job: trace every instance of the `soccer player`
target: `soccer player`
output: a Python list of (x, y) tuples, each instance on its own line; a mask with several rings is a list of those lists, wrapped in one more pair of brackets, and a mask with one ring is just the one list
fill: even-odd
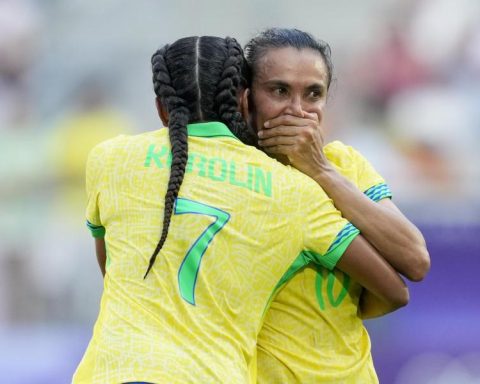
[[(366, 238), (395, 269), (411, 280), (420, 281), (429, 269), (429, 258), (422, 235), (400, 212), (390, 200), (391, 193), (384, 180), (357, 151), (337, 141), (324, 146), (321, 125), (328, 90), (332, 76), (332, 67), (328, 45), (299, 30), (289, 29), (268, 29), (253, 39), (245, 46), (245, 53), (252, 70), (250, 108), (254, 125), (258, 128), (259, 144), (267, 152), (285, 163), (289, 163), (314, 179), (327, 192), (343, 215), (359, 228)], [(383, 315), (395, 309), (384, 305), (367, 291), (354, 277), (335, 268), (311, 265), (304, 269), (289, 281), (276, 297), (267, 313), (258, 341), (258, 383), (378, 383), (372, 360), (369, 337), (361, 319)]]
[(317, 183), (296, 170), (281, 164), (247, 143), (257, 140), (246, 127), (239, 110), (238, 100), (246, 100), (246, 65), (241, 47), (234, 39), (203, 36), (183, 38), (160, 49), (152, 57), (153, 80), (158, 112), (166, 128), (134, 136), (120, 136), (99, 145), (92, 150), (87, 164), (88, 224), (96, 240), (99, 262), (105, 277), (100, 312), (87, 350), (73, 378), (73, 383), (247, 383), (264, 314), (274, 290), (299, 269), (312, 262), (330, 269), (337, 266), (356, 278), (379, 299), (394, 307), (404, 305), (408, 299), (408, 290), (397, 274), (339, 213)]

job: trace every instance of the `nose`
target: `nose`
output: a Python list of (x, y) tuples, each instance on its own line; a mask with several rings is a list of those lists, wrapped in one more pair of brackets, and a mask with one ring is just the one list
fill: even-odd
[(298, 96), (292, 96), (285, 110), (285, 113), (288, 114), (299, 117), (303, 117), (303, 110), (301, 100), (302, 99)]

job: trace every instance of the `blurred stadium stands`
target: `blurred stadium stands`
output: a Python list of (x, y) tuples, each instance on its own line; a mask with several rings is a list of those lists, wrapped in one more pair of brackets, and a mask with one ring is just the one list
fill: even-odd
[(373, 342), (374, 359), (382, 383), (407, 384), (463, 384), (480, 383), (480, 303), (477, 274), (480, 269), (480, 4), (477, 0), (409, 0), (319, 1), (255, 0), (233, 1), (116, 1), (0, 0), (0, 221), (0, 371), (4, 381), (12, 384), (68, 382), (86, 346), (97, 313), (102, 284), (89, 235), (84, 227), (83, 163), (88, 149), (97, 142), (122, 132), (139, 132), (158, 128), (150, 74), (150, 56), (160, 45), (186, 35), (231, 35), (244, 43), (258, 31), (271, 26), (299, 27), (327, 41), (332, 47), (335, 71), (328, 109), (328, 137), (341, 140), (359, 149), (385, 177), (394, 192), (395, 203), (424, 231), (432, 257), (432, 271), (424, 282), (411, 285), (411, 305), (389, 316), (367, 322)]

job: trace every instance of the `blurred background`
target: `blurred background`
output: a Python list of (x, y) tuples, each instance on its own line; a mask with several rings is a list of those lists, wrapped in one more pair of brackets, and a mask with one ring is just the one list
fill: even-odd
[(480, 2), (476, 0), (417, 0), (309, 1), (263, 0), (224, 1), (70, 0), (0, 0), (0, 373), (3, 381), (12, 384), (67, 384), (88, 343), (99, 306), (102, 284), (91, 237), (84, 225), (84, 163), (89, 149), (100, 141), (122, 133), (135, 133), (159, 128), (151, 82), (150, 56), (159, 46), (186, 35), (206, 35), (235, 36), (242, 44), (268, 26), (300, 27), (331, 44), (336, 74), (328, 105), (328, 136), (358, 148), (387, 180), (394, 193), (394, 201), (425, 233), (432, 260), (432, 270), (423, 283), (411, 284), (411, 301), (408, 307), (386, 317), (366, 322), (372, 338), (374, 360), (382, 384), (449, 384), (480, 383), (480, 198)]

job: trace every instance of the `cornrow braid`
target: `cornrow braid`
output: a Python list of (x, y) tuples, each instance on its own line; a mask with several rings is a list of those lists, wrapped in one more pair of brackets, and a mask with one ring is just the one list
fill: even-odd
[(220, 80), (218, 84), (215, 99), (215, 104), (217, 112), (221, 121), (229, 127), (236, 137), (246, 144), (253, 145), (257, 144), (256, 136), (253, 130), (247, 129), (247, 126), (240, 112), (236, 92), (240, 85), (246, 85), (247, 81), (244, 76), (245, 68), (242, 68), (243, 61), (243, 50), (235, 38), (226, 37), (227, 56), (223, 64), (223, 68)]
[(245, 143), (256, 145), (256, 134), (252, 131), (248, 131), (239, 111), (237, 95), (239, 89), (247, 85), (249, 73), (247, 64), (243, 56), (242, 48), (234, 38), (224, 39), (212, 36), (192, 37), (179, 39), (171, 45), (167, 45), (154, 53), (151, 60), (152, 66), (154, 91), (160, 104), (165, 108), (169, 116), (168, 130), (171, 146), (172, 160), (164, 207), (163, 224), (160, 239), (151, 257), (144, 278), (146, 278), (166, 240), (175, 203), (184, 178), (188, 155), (188, 145), (187, 124), (205, 121), (220, 121), (226, 124), (235, 136)]
[(169, 45), (166, 45), (152, 56), (152, 66), (154, 89), (156, 94), (162, 101), (165, 105), (169, 114), (169, 136), (171, 144), (172, 161), (170, 174), (165, 198), (163, 224), (161, 237), (150, 259), (148, 268), (144, 276), (146, 278), (154, 263), (159, 252), (163, 246), (167, 237), (174, 204), (184, 177), (188, 156), (187, 125), (189, 121), (189, 111), (184, 100), (178, 96), (176, 91), (171, 84), (170, 74), (165, 60), (165, 56), (168, 50)]

